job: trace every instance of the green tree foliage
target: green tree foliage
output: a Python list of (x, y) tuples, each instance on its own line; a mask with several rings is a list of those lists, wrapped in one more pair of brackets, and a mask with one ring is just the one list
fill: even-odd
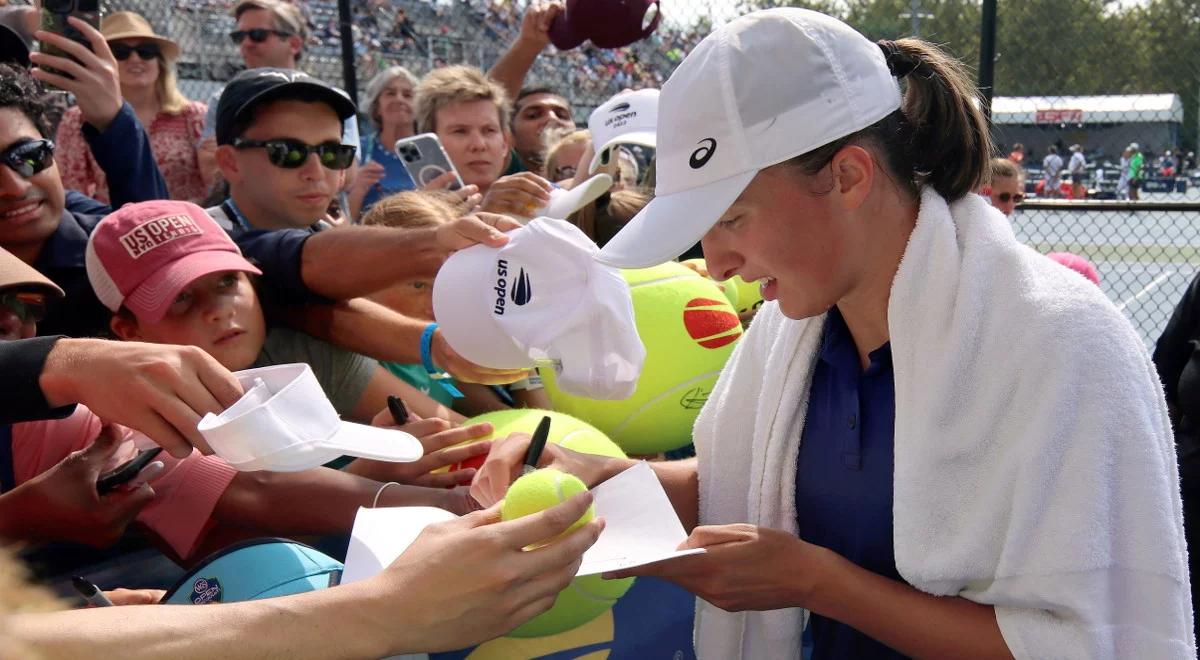
[[(1147, 0), (1135, 3), (1112, 0), (998, 0), (994, 95), (1001, 96), (1035, 96), (1176, 93), (1183, 99), (1185, 110), (1183, 133), (1185, 145), (1195, 150), (1200, 99), (1200, 0)], [(873, 39), (910, 37), (912, 0), (741, 0), (739, 6), (743, 11), (776, 6), (802, 6), (835, 15)], [(920, 0), (921, 14), (920, 36), (940, 45), (974, 69), (978, 67), (981, 26), (981, 4), (979, 0)]]

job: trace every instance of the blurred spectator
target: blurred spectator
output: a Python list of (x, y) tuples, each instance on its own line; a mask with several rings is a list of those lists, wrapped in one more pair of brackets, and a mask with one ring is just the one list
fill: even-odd
[(529, 171), (503, 177), (512, 135), (507, 129), (511, 112), (504, 88), (477, 69), (465, 66), (453, 66), (431, 72), (418, 86), (416, 96), (418, 131), (437, 134), (464, 183), (475, 185), (484, 196), (482, 210), (527, 218), (548, 203), (551, 183)]
[(1078, 144), (1074, 144), (1069, 148), (1072, 153), (1067, 166), (1068, 172), (1071, 178), (1072, 190), (1072, 199), (1078, 200), (1083, 199), (1086, 195), (1086, 169), (1087, 163), (1084, 155), (1082, 146)]
[[(180, 51), (176, 43), (155, 33), (144, 17), (132, 12), (118, 12), (105, 16), (100, 29), (117, 61), (122, 98), (129, 103), (148, 132), (155, 159), (164, 178), (171, 198), (197, 201), (203, 197), (212, 181), (210, 172), (201, 172), (197, 149), (207, 108), (203, 103), (187, 100), (178, 89), (174, 66)], [(64, 185), (105, 203), (110, 201), (107, 179), (84, 139), (83, 130), (84, 119), (80, 107), (73, 107), (64, 116), (56, 136), (58, 161)]]
[(546, 178), (560, 184), (564, 182), (569, 186), (576, 175), (578, 167), (591, 142), (591, 133), (587, 129), (570, 131), (560, 129), (556, 130), (552, 129), (545, 134), (547, 139), (545, 171)]
[(1043, 170), (1043, 187), (1042, 196), (1049, 198), (1061, 197), (1061, 175), (1063, 168), (1063, 160), (1058, 154), (1058, 148), (1054, 145), (1049, 145), (1047, 154), (1043, 160), (1042, 166)]
[(1126, 200), (1130, 198), (1131, 164), (1133, 153), (1133, 146), (1131, 145), (1125, 148), (1120, 158), (1119, 165), (1119, 175), (1116, 192), (1117, 199)]
[(414, 91), (418, 82), (416, 77), (404, 67), (395, 66), (378, 73), (368, 84), (361, 103), (363, 112), (374, 130), (364, 134), (359, 155), (363, 165), (354, 183), (348, 191), (348, 203), (351, 216), (357, 218), (382, 197), (417, 187), (393, 148), (397, 140), (411, 136), (416, 132), (413, 105)]
[(546, 157), (544, 134), (549, 129), (573, 129), (574, 125), (570, 104), (565, 97), (547, 88), (534, 88), (521, 91), (514, 105), (512, 128), (515, 149), (527, 170), (534, 172), (544, 172)]
[(1145, 161), (1145, 157), (1137, 143), (1131, 143), (1128, 148), (1131, 153), (1129, 165), (1129, 199), (1135, 201), (1139, 199), (1141, 186), (1143, 182)]
[(1014, 164), (1020, 165), (1023, 163), (1025, 156), (1025, 149), (1022, 143), (1015, 143), (1008, 157)]

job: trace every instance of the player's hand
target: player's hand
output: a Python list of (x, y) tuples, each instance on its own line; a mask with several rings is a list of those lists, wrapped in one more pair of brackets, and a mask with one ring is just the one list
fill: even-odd
[(730, 612), (771, 610), (792, 607), (805, 607), (811, 598), (814, 575), (828, 574), (832, 552), (801, 540), (794, 535), (779, 530), (747, 524), (696, 527), (679, 549), (704, 548), (707, 552), (605, 574), (605, 579), (635, 576), (653, 576), (674, 582), (690, 592), (720, 608)]
[(488, 385), (499, 385), (511, 383), (527, 378), (530, 370), (524, 369), (494, 369), (478, 365), (464, 358), (451, 348), (439, 329), (435, 330), (432, 339), (431, 352), (435, 365), (451, 375), (456, 379), (465, 382), (478, 383)]
[[(523, 461), (531, 439), (529, 434), (513, 433), (502, 441), (495, 442), (484, 463), (477, 473), (471, 487), (471, 495), (483, 506), (491, 506), (503, 499), (509, 487), (523, 472)], [(586, 454), (563, 448), (555, 443), (546, 443), (537, 467), (551, 467), (577, 476), (590, 488), (634, 465), (637, 461)]]

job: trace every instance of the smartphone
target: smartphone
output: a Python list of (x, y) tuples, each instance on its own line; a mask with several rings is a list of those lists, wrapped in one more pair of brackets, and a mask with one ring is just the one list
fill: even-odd
[[(99, 0), (42, 0), (40, 16), (42, 30), (62, 35), (82, 45), (91, 50), (91, 44), (84, 34), (69, 24), (67, 18), (76, 17), (99, 30), (101, 13)], [(47, 44), (41, 44), (41, 51), (49, 55), (76, 59), (57, 47)], [(50, 69), (46, 69), (51, 72), (69, 77), (65, 73)]]
[(101, 495), (111, 492), (115, 487), (130, 481), (135, 477), (163, 450), (160, 446), (140, 451), (138, 455), (107, 473), (101, 475), (96, 484), (97, 492)]
[(394, 150), (418, 188), (423, 187), (436, 178), (447, 172), (455, 172), (455, 182), (450, 185), (449, 190), (456, 190), (462, 187), (463, 183), (435, 133), (425, 133), (398, 140), (394, 146)]

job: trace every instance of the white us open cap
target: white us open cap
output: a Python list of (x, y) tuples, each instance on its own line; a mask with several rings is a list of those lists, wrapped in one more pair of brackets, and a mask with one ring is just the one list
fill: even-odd
[(595, 153), (589, 167), (589, 172), (595, 172), (606, 152), (619, 144), (635, 144), (653, 148), (656, 144), (660, 92), (656, 89), (644, 89), (631, 92), (619, 93), (595, 109), (589, 117), (588, 128), (592, 136)]
[(650, 267), (678, 256), (701, 239), (745, 189), (760, 169), (786, 161), (870, 126), (901, 107), (900, 91), (879, 47), (841, 21), (817, 12), (790, 7), (753, 12), (716, 29), (687, 56), (662, 88), (657, 126), (657, 184), (654, 199), (601, 250), (600, 260), (624, 268)]
[(422, 445), (414, 436), (400, 431), (383, 429), (342, 421), (307, 364), (287, 364), (243, 371), (235, 373), (245, 390), (243, 397), (219, 415), (209, 413), (198, 423), (198, 430), (216, 454), (238, 470), (247, 471), (263, 470), (289, 472), (314, 468), (344, 455), (348, 455), (393, 462), (413, 462), (423, 455)]
[(617, 270), (595, 260), (598, 248), (579, 228), (558, 219), (538, 218), (509, 234), (510, 241), (500, 249), (479, 245), (456, 252), (441, 266), (433, 286), (434, 315), (449, 346), (465, 358), (482, 366), (500, 369), (526, 368), (548, 363), (554, 366), (560, 388), (570, 393), (591, 398), (610, 399), (628, 398), (633, 392), (646, 354), (636, 330), (630, 293), (626, 282)]

